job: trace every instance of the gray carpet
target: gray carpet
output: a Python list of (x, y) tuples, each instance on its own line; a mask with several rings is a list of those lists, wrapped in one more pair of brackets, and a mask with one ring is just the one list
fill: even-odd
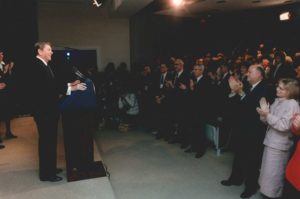
[[(111, 183), (117, 199), (212, 199), (238, 199), (244, 187), (240, 186), (225, 187), (220, 184), (220, 181), (227, 178), (230, 173), (232, 161), (232, 153), (224, 153), (218, 158), (213, 149), (209, 149), (205, 156), (200, 159), (193, 158), (195, 154), (188, 154), (179, 149), (179, 144), (174, 144), (170, 145), (163, 141), (158, 141), (154, 139), (153, 135), (140, 131), (123, 133), (111, 130), (101, 130), (97, 137), (97, 143), (100, 147), (103, 160), (107, 166), (111, 176)], [(255, 199), (261, 198), (260, 194), (258, 193), (250, 198)]]
[[(8, 140), (4, 140), (5, 149), (0, 150), (0, 198), (3, 199), (100, 199), (114, 199), (115, 197), (110, 183), (107, 177), (98, 178), (67, 183), (64, 172), (59, 175), (64, 177), (63, 181), (54, 183), (48, 182), (43, 182), (39, 181), (38, 176), (37, 131), (31, 116), (26, 118), (21, 118), (13, 120), (12, 125), (12, 131), (19, 137), (16, 139)], [(58, 166), (65, 169), (65, 165), (62, 138), (60, 133), (58, 148)], [(94, 159), (99, 160), (100, 158), (99, 154), (95, 151), (96, 158)], [(3, 124), (1, 124), (0, 132), (3, 133)]]

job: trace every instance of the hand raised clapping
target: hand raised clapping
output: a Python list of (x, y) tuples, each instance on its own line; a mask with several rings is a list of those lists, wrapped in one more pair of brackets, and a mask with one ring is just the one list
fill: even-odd
[(229, 86), (230, 86), (232, 92), (237, 93), (238, 93), (242, 92), (243, 88), (243, 85), (241, 81), (232, 76), (231, 76), (228, 81), (229, 82)]
[(270, 110), (269, 105), (269, 104), (266, 99), (267, 98), (262, 97), (259, 102), (260, 103), (260, 107), (256, 107), (258, 108), (256, 109), (260, 116), (266, 118)]
[(6, 85), (5, 83), (0, 83), (0, 90), (5, 89)]

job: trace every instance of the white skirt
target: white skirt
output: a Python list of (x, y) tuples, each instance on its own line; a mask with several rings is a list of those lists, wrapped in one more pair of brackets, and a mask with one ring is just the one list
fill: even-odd
[(290, 155), (289, 151), (283, 151), (265, 146), (263, 155), (262, 162), (259, 179), (260, 188), (260, 192), (264, 195), (268, 197), (274, 198), (281, 197), (283, 192), (285, 173), (285, 169)]

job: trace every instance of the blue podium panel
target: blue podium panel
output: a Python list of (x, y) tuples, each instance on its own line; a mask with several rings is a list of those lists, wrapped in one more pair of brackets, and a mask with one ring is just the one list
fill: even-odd
[(86, 83), (87, 89), (84, 91), (77, 91), (71, 92), (71, 95), (66, 96), (60, 103), (59, 105), (60, 109), (62, 112), (68, 110), (91, 110), (97, 107), (96, 99), (93, 82), (89, 79), (87, 79), (83, 82)]

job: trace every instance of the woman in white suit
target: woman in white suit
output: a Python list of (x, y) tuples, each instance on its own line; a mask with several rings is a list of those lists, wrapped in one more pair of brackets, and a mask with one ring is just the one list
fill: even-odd
[(260, 101), (260, 108), (256, 108), (262, 121), (268, 124), (266, 135), (264, 141), (265, 146), (263, 156), (259, 181), (261, 193), (268, 198), (281, 198), (284, 184), (284, 174), (286, 165), (290, 155), (290, 149), (293, 145), (291, 129), (292, 120), (291, 120), (294, 114), (299, 113), (299, 106), (298, 102), (299, 92), (299, 85), (297, 80), (287, 78), (279, 80), (276, 91), (277, 97), (269, 109), (269, 105), (263, 97)]

